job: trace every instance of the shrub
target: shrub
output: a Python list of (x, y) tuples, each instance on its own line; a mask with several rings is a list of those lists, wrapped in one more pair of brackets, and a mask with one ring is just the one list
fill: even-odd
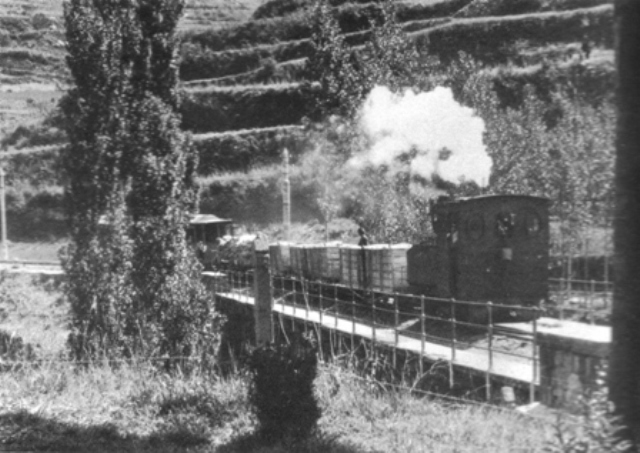
[(36, 147), (63, 143), (66, 139), (65, 132), (55, 127), (49, 126), (45, 124), (38, 124), (29, 126), (18, 126), (14, 131), (3, 138), (0, 142), (0, 147), (10, 147), (19, 148)]
[(7, 174), (6, 181), (9, 186), (24, 183), (36, 187), (55, 185), (60, 182), (60, 164), (59, 159), (60, 147), (54, 146), (49, 147), (30, 149), (21, 149), (20, 151), (9, 153), (4, 160), (3, 164)]
[(198, 135), (194, 136), (194, 145), (200, 157), (199, 161), (198, 174), (204, 176), (217, 172), (226, 171), (247, 171), (251, 168), (278, 162), (281, 158), (283, 149), (287, 148), (294, 156), (301, 153), (307, 144), (308, 138), (301, 127), (293, 126), (247, 130), (229, 133)]
[[(282, 17), (257, 18), (233, 27), (213, 30), (187, 32), (182, 34), (183, 41), (199, 44), (211, 50), (220, 51), (231, 48), (239, 48), (264, 44), (269, 44), (279, 41), (286, 41), (306, 39), (312, 35), (312, 29), (310, 21), (310, 12), (299, 9), (292, 14)], [(341, 33), (350, 33), (365, 30), (370, 27), (370, 18), (376, 19), (381, 17), (381, 9), (378, 2), (331, 2)], [(398, 21), (401, 22), (449, 16), (467, 5), (472, 0), (450, 0), (431, 4), (398, 4)], [(288, 3), (294, 12), (296, 4), (311, 3), (298, 0), (292, 0)], [(289, 7), (280, 2), (278, 7), (285, 9)], [(270, 8), (273, 3), (263, 5)]]
[(495, 0), (491, 1), (483, 0), (475, 0), (458, 12), (457, 17), (500, 16), (518, 14), (540, 11), (544, 0)]
[(194, 80), (220, 77), (247, 72), (259, 68), (265, 59), (272, 59), (277, 62), (281, 62), (306, 57), (311, 51), (311, 45), (309, 40), (300, 40), (268, 46), (255, 47), (244, 49), (237, 49), (215, 52), (200, 44), (189, 42), (182, 43), (181, 52), (180, 72), (182, 80)]
[[(201, 179), (200, 206), (201, 212), (212, 212), (219, 216), (234, 219), (235, 222), (264, 225), (282, 220), (282, 198), (281, 185), (282, 171), (281, 167), (276, 165), (252, 170), (247, 173), (240, 172), (220, 174)], [(305, 221), (322, 218), (316, 201), (317, 197), (315, 185), (294, 165), (291, 170), (292, 204), (292, 221)]]
[(277, 41), (285, 41), (302, 39), (310, 37), (310, 29), (304, 14), (296, 14), (292, 16), (247, 21), (232, 27), (202, 31), (189, 31), (182, 34), (181, 39), (185, 42), (195, 43), (214, 51), (220, 51), (231, 48), (240, 48), (260, 44), (271, 44)]
[(217, 87), (210, 87), (203, 89), (192, 89), (187, 92), (182, 102), (181, 111), (183, 119), (183, 127), (194, 132), (210, 132), (256, 128), (262, 128), (295, 124), (300, 122), (304, 116), (308, 114), (310, 107), (310, 98), (309, 93), (313, 91), (315, 87), (299, 84), (281, 84), (277, 85), (259, 85), (235, 88)]
[(404, 4), (398, 4), (397, 11), (397, 20), (401, 22), (439, 18), (451, 16), (469, 4), (473, 0), (448, 0), (434, 3), (430, 3), (422, 4), (418, 3)]
[(613, 44), (613, 9), (609, 4), (597, 7), (566, 12), (556, 12), (497, 18), (485, 18), (453, 22), (427, 30), (415, 32), (408, 35), (414, 38), (421, 53), (428, 52), (437, 56), (445, 63), (455, 58), (460, 50), (473, 55), (477, 60), (493, 64), (507, 61), (517, 53), (513, 45), (519, 40), (526, 40), (531, 45), (542, 45), (550, 43), (571, 42), (582, 39), (611, 48)]
[(32, 187), (23, 188), (20, 193), (14, 190), (7, 191), (7, 228), (12, 240), (53, 240), (65, 237), (68, 233), (66, 218), (64, 213), (63, 194), (59, 187), (52, 186), (36, 190)]
[(578, 419), (578, 423), (564, 424), (561, 414), (556, 425), (555, 439), (547, 444), (545, 451), (551, 453), (575, 453), (586, 452), (601, 453), (626, 452), (635, 451), (630, 443), (622, 439), (620, 435), (621, 427), (619, 419), (613, 415), (613, 407), (608, 398), (608, 389), (605, 383), (606, 370), (599, 370), (596, 388), (588, 397), (582, 399), (583, 410)]
[(11, 16), (2, 16), (0, 19), (0, 28), (12, 34), (18, 33), (26, 31), (30, 28), (28, 20), (19, 17)]
[(0, 51), (0, 64), (5, 65), (20, 63), (25, 63), (33, 65), (47, 65), (50, 61), (50, 55), (29, 49), (15, 48), (10, 49), (4, 49)]
[(591, 7), (604, 4), (611, 3), (611, 0), (490, 0), (474, 0), (467, 6), (459, 11), (456, 15), (458, 17), (469, 17), (500, 16), (521, 14), (533, 12), (573, 10), (574, 9)]
[(268, 441), (276, 441), (288, 438), (299, 440), (305, 439), (313, 432), (321, 415), (321, 410), (314, 394), (314, 383), (317, 373), (317, 362), (316, 351), (307, 340), (296, 338), (290, 345), (283, 344), (255, 349), (251, 357), (249, 367), (252, 374), (252, 385), (250, 391), (250, 399), (260, 425), (260, 434)]
[(259, 6), (254, 12), (252, 16), (253, 20), (277, 17), (293, 13), (309, 7), (313, 0), (268, 0), (268, 1)]

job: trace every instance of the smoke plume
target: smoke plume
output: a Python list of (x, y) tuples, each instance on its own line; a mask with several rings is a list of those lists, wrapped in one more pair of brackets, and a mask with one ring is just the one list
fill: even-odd
[(385, 165), (394, 173), (409, 164), (411, 175), (416, 175), (430, 181), (436, 175), (445, 181), (457, 184), (466, 181), (473, 181), (482, 187), (488, 184), (492, 163), (483, 143), (484, 122), (474, 114), (472, 110), (457, 103), (450, 89), (439, 87), (430, 92), (416, 94), (410, 90), (401, 95), (394, 94), (386, 87), (378, 86), (373, 89), (364, 103), (361, 119), (361, 125), (370, 143), (367, 150), (357, 153), (349, 162), (356, 167)]

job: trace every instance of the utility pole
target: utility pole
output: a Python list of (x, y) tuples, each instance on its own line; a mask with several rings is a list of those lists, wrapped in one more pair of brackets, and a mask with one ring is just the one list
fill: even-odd
[(7, 236), (6, 212), (5, 193), (5, 174), (4, 169), (0, 164), (0, 227), (2, 231), (1, 239), (2, 245), (2, 259), (6, 261), (9, 259), (8, 251)]
[(285, 239), (287, 242), (290, 238), (291, 214), (291, 190), (290, 181), (289, 156), (289, 152), (285, 147), (284, 152), (284, 165), (285, 169), (283, 189), (283, 222), (285, 234)]

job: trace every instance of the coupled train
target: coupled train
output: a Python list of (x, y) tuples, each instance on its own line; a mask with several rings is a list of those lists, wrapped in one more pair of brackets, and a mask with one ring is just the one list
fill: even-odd
[(270, 253), (272, 272), (279, 274), (291, 273), (312, 279), (330, 281), (352, 288), (382, 292), (398, 292), (464, 301), (491, 302), (504, 305), (532, 306), (547, 298), (549, 259), (549, 199), (524, 195), (487, 195), (457, 199), (440, 199), (432, 205), (430, 216), (435, 236), (419, 244), (372, 245), (361, 247), (354, 245), (332, 244), (293, 244), (279, 243), (271, 246)]

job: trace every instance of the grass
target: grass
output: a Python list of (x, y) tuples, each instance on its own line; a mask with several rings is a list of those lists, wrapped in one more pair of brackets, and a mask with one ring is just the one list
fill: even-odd
[[(63, 350), (68, 332), (66, 327), (68, 311), (67, 307), (62, 303), (60, 287), (60, 281), (50, 277), (43, 277), (31, 275), (7, 274), (0, 273), (0, 331), (13, 337), (18, 337), (34, 348), (37, 355), (44, 358), (56, 356)], [(0, 344), (0, 363), (2, 363), (2, 348)]]
[(0, 449), (19, 450), (122, 452), (287, 452), (291, 451), (356, 453), (361, 452), (541, 452), (553, 439), (553, 421), (489, 406), (451, 402), (413, 394), (406, 388), (386, 386), (336, 365), (322, 364), (316, 382), (316, 394), (323, 412), (317, 434), (302, 445), (287, 443), (266, 446), (256, 434), (256, 421), (248, 401), (249, 377), (243, 372), (223, 377), (214, 373), (195, 372), (191, 374), (162, 372), (150, 362), (134, 361), (111, 364), (99, 362), (81, 366), (64, 361), (64, 339), (66, 335), (67, 306), (61, 296), (61, 286), (54, 281), (30, 276), (2, 275), (0, 283), (0, 330), (11, 331), (33, 346), (38, 361), (14, 362), (0, 353)]
[(247, 399), (248, 378), (241, 375), (223, 379), (202, 375), (161, 374), (148, 364), (137, 363), (114, 367), (99, 363), (80, 370), (69, 364), (50, 361), (39, 367), (30, 366), (0, 375), (0, 429), (5, 447), (41, 450), (75, 451), (242, 452), (274, 452), (297, 451), (320, 452), (439, 452), (460, 451), (491, 452), (540, 451), (551, 432), (543, 422), (524, 417), (517, 413), (476, 406), (447, 404), (434, 400), (416, 398), (401, 390), (381, 390), (373, 384), (337, 367), (324, 365), (316, 382), (316, 392), (324, 412), (319, 425), (319, 434), (304, 445), (279, 444), (267, 447), (255, 434), (256, 423)]

